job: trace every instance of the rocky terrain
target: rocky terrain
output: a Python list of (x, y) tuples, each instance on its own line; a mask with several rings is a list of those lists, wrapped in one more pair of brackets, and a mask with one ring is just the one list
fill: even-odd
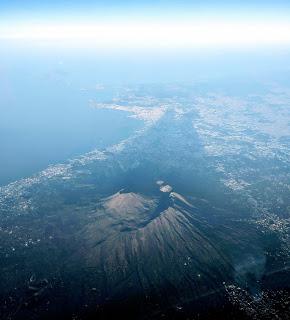
[[(288, 109), (289, 95), (285, 90), (271, 89), (266, 96), (250, 94), (243, 98), (211, 93), (205, 94), (197, 88), (186, 85), (166, 85), (158, 87), (154, 86), (127, 88), (113, 101), (97, 102), (92, 99), (91, 107), (118, 110), (143, 120), (145, 126), (130, 138), (104, 150), (96, 150), (60, 165), (52, 166), (30, 178), (17, 181), (0, 189), (0, 269), (0, 316), (5, 319), (50, 319), (61, 313), (63, 319), (88, 319), (97, 316), (105, 319), (122, 315), (134, 319), (174, 318), (179, 319), (284, 319), (289, 313), (289, 192), (290, 184), (289, 175), (290, 133), (286, 123), (290, 118)], [(281, 116), (273, 116), (273, 108), (278, 108)]]

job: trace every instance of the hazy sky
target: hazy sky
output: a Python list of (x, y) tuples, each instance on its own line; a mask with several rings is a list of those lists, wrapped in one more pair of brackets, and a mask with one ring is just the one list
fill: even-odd
[(37, 41), (45, 41), (51, 44), (55, 41), (64, 43), (68, 46), (79, 44), (104, 48), (108, 47), (171, 48), (206, 47), (211, 46), (234, 47), (242, 47), (266, 45), (290, 45), (290, 2), (285, 0), (267, 1), (252, 0), (234, 1), (225, 0), (221, 1), (158, 0), (134, 1), (130, 0), (122, 1), (118, 0), (94, 1), (89, 0), (77, 1), (71, 0), (64, 1), (9, 0), (0, 2), (0, 39), (21, 39)]
[(246, 18), (251, 16), (266, 19), (272, 18), (275, 19), (290, 19), (290, 4), (289, 0), (237, 0), (223, 0), (219, 1), (215, 0), (140, 0), (104, 0), (100, 1), (86, 0), (48, 0), (0, 0), (0, 15), (1, 21), (9, 22), (16, 20), (25, 20), (62, 19), (66, 20), (75, 19), (82, 19), (86, 18), (93, 19), (107, 19), (108, 17), (127, 18), (132, 18), (138, 16), (145, 18), (158, 17), (168, 18), (173, 17), (180, 18), (184, 16), (210, 16), (215, 15), (221, 18), (227, 16)]
[(35, 0), (2, 0), (0, 6), (2, 10), (22, 12), (26, 10), (37, 10), (41, 11), (54, 10), (68, 11), (79, 10), (106, 9), (110, 10), (114, 9), (118, 10), (123, 9), (129, 9), (152, 8), (165, 10), (176, 9), (186, 9), (190, 8), (197, 9), (222, 9), (220, 10), (241, 8), (248, 9), (255, 9), (261, 11), (274, 8), (278, 10), (279, 9), (285, 10), (286, 6), (289, 10), (290, 5), (288, 0), (220, 0), (221, 1), (213, 0), (138, 0), (140, 1), (132, 0), (81, 0), (41, 0), (43, 1)]
[[(96, 95), (96, 84), (117, 85), (143, 83), (182, 82), (202, 83), (202, 90), (213, 90), (204, 83), (212, 81), (215, 87), (239, 93), (254, 88), (256, 79), (269, 82), (282, 81), (289, 87), (290, 27), (290, 0), (261, 1), (253, 0), (228, 1), (142, 0), (65, 1), (57, 0), (0, 0), (0, 138), (5, 157), (0, 157), (0, 184), (29, 175), (53, 162), (57, 162), (90, 149), (97, 134), (98, 127), (88, 106), (86, 94)], [(88, 93), (84, 93), (80, 88), (89, 88)], [(112, 127), (104, 121), (103, 126)]]

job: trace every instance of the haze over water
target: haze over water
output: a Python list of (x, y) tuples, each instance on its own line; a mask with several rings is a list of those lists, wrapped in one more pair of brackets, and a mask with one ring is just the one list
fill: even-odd
[(12, 0), (0, 2), (0, 318), (12, 320), (75, 319), (150, 319), (249, 320), (290, 319), (290, 67), (290, 6), (287, 0), (202, 1), (180, 0), (157, 0), (59, 1)]

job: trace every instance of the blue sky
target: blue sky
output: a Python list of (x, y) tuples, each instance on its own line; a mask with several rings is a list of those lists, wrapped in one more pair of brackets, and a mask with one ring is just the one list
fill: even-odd
[[(163, 47), (181, 47), (212, 44), (242, 46), (251, 45), (257, 43), (266, 44), (267, 41), (272, 44), (290, 43), (290, 0), (245, 0), (241, 1), (227, 0), (218, 1), (210, 0), (141, 0), (137, 1), (129, 0), (105, 0), (99, 1), (85, 0), (81, 1), (71, 0), (9, 0), (0, 2), (0, 38), (5, 38), (7, 34), (13, 38), (33, 38), (51, 40), (52, 36), (72, 39), (75, 34), (78, 41), (87, 37), (87, 43), (99, 43), (99, 47), (110, 46), (118, 42), (123, 46), (130, 42), (130, 45), (139, 47), (149, 43), (151, 47), (157, 46), (161, 43)], [(83, 28), (82, 23), (98, 24), (97, 27)], [(191, 24), (201, 22), (202, 26), (181, 26), (185, 22)], [(220, 23), (228, 23), (224, 26)], [(257, 28), (254, 24), (260, 24)]]
[(0, 0), (0, 16), (3, 18), (9, 18), (16, 17), (26, 19), (34, 17), (73, 16), (86, 15), (90, 16), (115, 15), (121, 14), (128, 15), (136, 14), (146, 16), (155, 15), (194, 14), (192, 13), (211, 14), (258, 15), (262, 16), (282, 14), (288, 15), (290, 11), (290, 0), (242, 0), (244, 1), (224, 0), (219, 1), (213, 0), (138, 0), (103, 0), (99, 1), (87, 0), (78, 1), (74, 0), (51, 0), (47, 1), (43, 0)]

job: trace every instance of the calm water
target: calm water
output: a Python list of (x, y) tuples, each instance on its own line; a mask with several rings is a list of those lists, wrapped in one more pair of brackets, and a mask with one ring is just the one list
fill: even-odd
[[(82, 154), (96, 148), (104, 148), (126, 138), (142, 125), (140, 121), (129, 118), (127, 113), (108, 110), (97, 110), (90, 107), (89, 100), (94, 99), (103, 100), (110, 99), (110, 89), (96, 90), (97, 83), (93, 76), (94, 72), (82, 71), (81, 64), (71, 70), (61, 62), (54, 59), (53, 61), (42, 59), (35, 61), (31, 58), (26, 60), (20, 56), (15, 56), (6, 63), (2, 63), (0, 70), (0, 164), (0, 185), (4, 185), (19, 178), (26, 177), (52, 164), (64, 161), (69, 158)], [(81, 79), (76, 76), (81, 74)], [(84, 91), (84, 87), (90, 89)]]
[[(221, 73), (233, 83), (233, 92), (239, 87), (239, 94), (248, 79), (262, 78), (266, 82), (275, 82), (278, 74), (280, 80), (289, 79), (285, 66), (288, 58), (281, 54), (276, 59), (264, 53), (262, 60), (259, 54), (250, 52), (241, 56), (233, 53), (217, 53), (211, 56), (199, 53), (187, 54), (181, 59), (173, 53), (154, 55), (135, 53), (128, 54), (120, 53), (101, 54), (97, 53), (63, 51), (56, 49), (50, 51), (45, 47), (32, 48), (28, 45), (16, 45), (1, 43), (0, 58), (0, 186), (17, 179), (28, 176), (54, 163), (60, 162), (96, 148), (103, 148), (127, 137), (143, 124), (138, 121), (127, 117), (127, 113), (105, 110), (94, 110), (89, 105), (89, 99), (110, 100), (110, 84), (119, 84), (123, 85), (149, 82), (154, 83), (176, 81), (192, 81), (196, 83), (201, 80), (204, 93), (213, 90), (205, 85), (205, 80), (211, 79), (222, 88), (224, 84)], [(265, 74), (265, 65), (274, 65), (274, 67)], [(98, 84), (105, 84), (105, 90), (96, 90)]]

